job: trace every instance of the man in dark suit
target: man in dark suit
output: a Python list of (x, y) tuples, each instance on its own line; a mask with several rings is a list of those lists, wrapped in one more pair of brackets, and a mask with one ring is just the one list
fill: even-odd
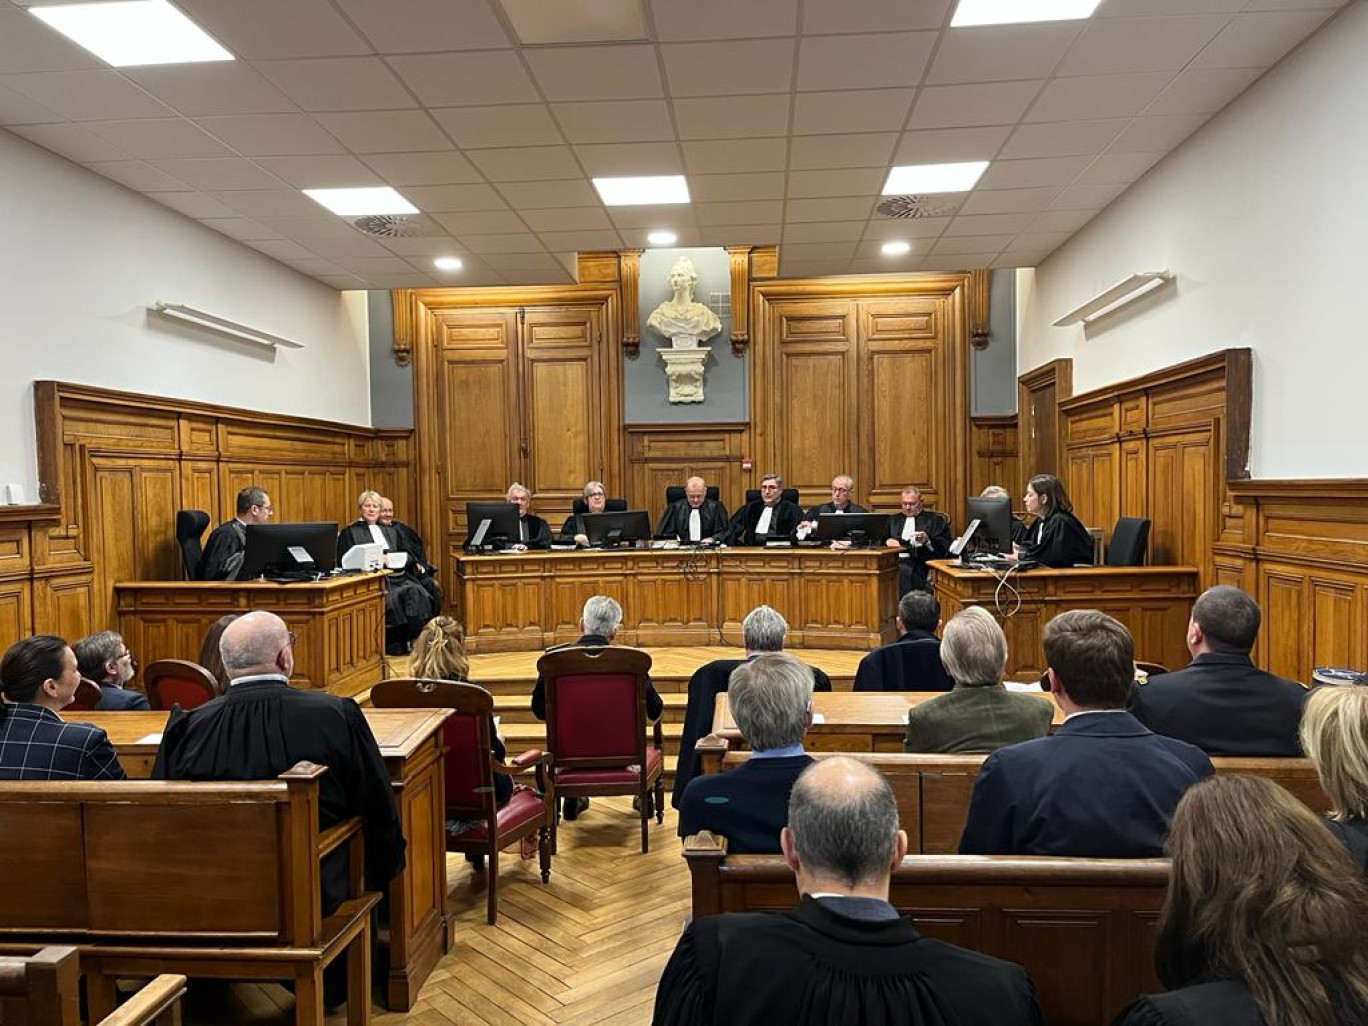
[[(780, 652), (784, 647), (788, 627), (783, 617), (769, 605), (761, 605), (751, 611), (742, 622), (743, 644), (747, 654), (744, 660), (729, 659), (715, 660), (697, 669), (689, 680), (687, 703), (671, 800), (674, 807), (679, 808), (685, 787), (700, 772), (695, 750), (697, 741), (711, 732), (717, 694), (728, 691), (730, 676), (739, 667), (763, 653)], [(831, 681), (826, 673), (817, 667), (808, 665), (814, 681), (813, 691), (832, 692)]]
[(1214, 772), (1210, 759), (1197, 747), (1152, 733), (1124, 710), (1134, 673), (1132, 635), (1120, 621), (1095, 610), (1073, 610), (1054, 617), (1045, 627), (1043, 643), (1050, 689), (1065, 719), (1054, 735), (1002, 748), (986, 759), (976, 780), (959, 849), (962, 854), (1000, 854), (1122, 858), (1159, 857), (1174, 809), (1189, 786)]
[(507, 491), (505, 500), (517, 506), (519, 515), (519, 539), (510, 546), (513, 551), (542, 550), (551, 548), (551, 533), (549, 525), (544, 519), (530, 513), (531, 492), (520, 483), (514, 482)]
[(136, 663), (122, 636), (112, 631), (104, 631), (81, 638), (72, 647), (77, 659), (80, 675), (96, 684), (100, 689), (100, 699), (95, 708), (100, 711), (149, 710), (150, 705), (146, 695), (139, 691), (124, 687), (136, 673)]
[(760, 486), (760, 498), (744, 506), (733, 516), (730, 528), (732, 544), (751, 546), (763, 545), (770, 539), (789, 540), (797, 527), (802, 515), (798, 506), (782, 498), (783, 487), (782, 478), (772, 474), (763, 477)]
[(808, 511), (798, 526), (799, 531), (814, 529), (821, 514), (841, 513), (846, 514), (864, 514), (866, 510), (851, 500), (855, 480), (848, 475), (838, 475), (831, 483), (831, 501), (816, 505)]
[(656, 532), (661, 537), (675, 538), (682, 542), (707, 543), (726, 540), (728, 532), (729, 518), (726, 508), (720, 501), (707, 498), (707, 486), (703, 477), (693, 476), (686, 481), (684, 499), (676, 501), (665, 509)]
[(779, 853), (779, 834), (786, 824), (790, 791), (798, 777), (813, 760), (803, 750), (802, 740), (812, 721), (812, 675), (801, 662), (783, 653), (766, 653), (740, 666), (733, 672), (728, 692), (731, 714), (752, 749), (748, 760), (739, 767), (721, 773), (695, 777), (685, 788), (679, 807), (679, 836), (685, 837), (705, 829), (728, 839), (728, 853)]
[(873, 650), (862, 658), (857, 669), (853, 687), (854, 691), (911, 691), (916, 692), (951, 691), (953, 684), (941, 661), (940, 642), (935, 633), (940, 625), (940, 604), (932, 593), (919, 591), (910, 591), (899, 599), (897, 625), (902, 634), (896, 642)]
[(1205, 591), (1194, 604), (1185, 639), (1193, 660), (1185, 669), (1156, 676), (1145, 686), (1133, 686), (1128, 707), (1137, 720), (1156, 733), (1192, 743), (1212, 755), (1298, 757), (1302, 755), (1298, 732), (1307, 691), (1301, 685), (1256, 668), (1249, 657), (1262, 620), (1258, 603), (1238, 588), (1218, 585)]
[(922, 494), (917, 486), (910, 486), (901, 493), (901, 511), (890, 516), (888, 547), (901, 548), (899, 564), (899, 594), (904, 594), (911, 590), (930, 591), (928, 560), (947, 558), (952, 540), (949, 517), (937, 512), (923, 509)]

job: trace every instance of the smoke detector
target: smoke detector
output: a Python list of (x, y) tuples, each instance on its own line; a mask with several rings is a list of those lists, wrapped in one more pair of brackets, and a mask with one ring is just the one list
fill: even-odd
[(961, 198), (952, 198), (944, 194), (932, 194), (928, 195), (901, 195), (888, 197), (876, 207), (876, 211), (882, 216), (893, 219), (911, 219), (948, 216), (956, 212), (961, 202)]
[(430, 218), (421, 214), (374, 214), (353, 218), (350, 222), (358, 231), (369, 236), (387, 238), (404, 238), (442, 236), (446, 233)]

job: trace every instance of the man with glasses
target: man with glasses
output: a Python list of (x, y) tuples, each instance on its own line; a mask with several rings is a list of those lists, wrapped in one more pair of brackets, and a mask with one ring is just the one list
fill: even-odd
[(267, 523), (274, 512), (269, 495), (260, 487), (250, 486), (237, 493), (235, 518), (221, 525), (211, 533), (206, 543), (201, 563), (201, 579), (208, 581), (236, 580), (242, 566), (246, 543), (246, 525)]
[(799, 531), (809, 531), (815, 527), (820, 515), (833, 513), (860, 514), (867, 512), (863, 507), (851, 501), (854, 485), (853, 477), (843, 474), (835, 477), (831, 483), (831, 501), (819, 504), (808, 510), (803, 521), (798, 526)]
[(121, 635), (112, 631), (103, 631), (79, 639), (72, 647), (77, 659), (80, 676), (99, 686), (101, 697), (95, 708), (102, 711), (148, 710), (151, 706), (144, 693), (125, 687), (136, 673), (137, 664)]

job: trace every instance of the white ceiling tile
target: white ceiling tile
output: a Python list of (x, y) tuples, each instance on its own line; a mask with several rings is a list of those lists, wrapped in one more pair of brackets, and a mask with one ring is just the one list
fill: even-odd
[(178, 5), (194, 21), (240, 58), (258, 59), (366, 54), (370, 48), (366, 41), (351, 28), (337, 10), (326, 0), (178, 0)]
[(583, 178), (583, 173), (571, 150), (563, 145), (546, 147), (493, 149), (475, 151), (469, 154), (469, 159), (493, 182), (537, 181), (547, 179), (570, 178)]
[[(648, 237), (656, 228), (620, 228), (619, 232), (626, 247), (646, 249), (653, 247)], [(700, 230), (691, 226), (687, 228), (672, 228), (677, 237), (674, 247), (682, 248), (698, 247), (705, 243)], [(726, 226), (725, 232), (731, 233), (733, 226)], [(719, 228), (709, 228), (709, 233), (718, 232)]]
[(408, 90), (380, 59), (370, 57), (348, 57), (310, 60), (264, 61), (257, 64), (257, 68), (305, 111), (384, 110), (413, 108), (417, 105)]
[(625, 143), (573, 147), (587, 174), (593, 177), (676, 175), (685, 172), (678, 144), (671, 142)]
[(1072, 182), (1089, 163), (1089, 157), (1061, 157), (1002, 161), (994, 161), (979, 180), (978, 187), (988, 189), (1027, 188), (1052, 185), (1066, 185)]
[(1009, 214), (957, 215), (945, 229), (942, 237), (1015, 235), (1026, 228), (1031, 222), (1034, 215), (1027, 213), (1007, 213)]
[(833, 197), (874, 196), (879, 193), (886, 175), (884, 168), (863, 168), (857, 169), (790, 171), (788, 178), (787, 197), (791, 199)]
[(1299, 11), (1238, 14), (1193, 62), (1194, 67), (1223, 68), (1271, 66), (1318, 27), (1332, 12), (1328, 10)]
[(1074, 185), (1062, 190), (1050, 205), (1050, 209), (1061, 210), (1083, 209), (1088, 210), (1099, 210), (1107, 205), (1129, 186), (1123, 183), (1097, 184)]
[(526, 46), (568, 43), (586, 43), (643, 40), (646, 36), (646, 27), (640, 0), (498, 0), (517, 37)]
[(1066, 56), (1060, 69), (1061, 75), (1086, 75), (1169, 70), (1175, 71), (1183, 67), (1226, 26), (1231, 16), (1223, 14), (1209, 15), (1100, 19), (1091, 22)]
[(665, 100), (651, 99), (553, 104), (552, 111), (569, 141), (574, 144), (646, 142), (672, 140), (675, 136), (670, 117), (670, 109)]
[(202, 219), (202, 223), (216, 231), (242, 241), (254, 241), (277, 240), (282, 238), (279, 232), (248, 218), (231, 217), (221, 218)]
[(1040, 82), (1026, 81), (927, 87), (919, 94), (907, 127), (911, 129), (922, 129), (1015, 123), (1036, 96)]
[(825, 221), (846, 221), (869, 217), (875, 204), (874, 197), (845, 197), (841, 198), (791, 199), (785, 205), (784, 218), (786, 222)]
[(1182, 114), (1215, 113), (1241, 93), (1263, 73), (1257, 68), (1230, 69), (1212, 68), (1190, 68), (1180, 73), (1146, 110), (1145, 114)]
[(1014, 233), (988, 236), (958, 236), (942, 235), (935, 243), (930, 252), (936, 255), (998, 254), (1013, 239)]
[(190, 191), (191, 186), (148, 164), (138, 161), (115, 161), (113, 162), (96, 162), (85, 165), (90, 169), (131, 189), (142, 192), (157, 192)]
[(481, 254), (528, 252), (543, 252), (545, 248), (535, 234), (525, 232), (502, 235), (483, 235), (473, 236), (468, 240), (462, 240), (472, 253)]
[(1183, 115), (1150, 116), (1138, 119), (1110, 145), (1109, 152), (1146, 152), (1172, 149), (1209, 119), (1210, 115), (1204, 114)]
[(491, 186), (480, 183), (467, 184), (402, 187), (402, 194), (421, 210), (427, 212), (497, 211), (510, 209), (508, 205)]
[(808, 36), (801, 41), (797, 87), (800, 91), (916, 86), (921, 80), (937, 37), (935, 32), (898, 33), (892, 32), (874, 35)]
[(348, 227), (345, 234), (335, 238), (308, 238), (304, 244), (317, 255), (330, 259), (371, 256), (380, 257), (389, 255), (387, 251), (375, 241)]
[(519, 254), (491, 254), (484, 258), (489, 267), (499, 271), (547, 271), (551, 270), (564, 271), (555, 257), (549, 253), (523, 253)]
[(723, 141), (689, 141), (682, 144), (689, 174), (778, 171), (786, 170), (788, 144), (786, 138), (766, 138), (762, 139), (735, 139)]
[(1308, 10), (1306, 9), (1337, 10), (1345, 6), (1348, 0), (1250, 0), (1242, 9), (1250, 12)]
[(510, 210), (492, 210), (486, 211), (448, 212), (437, 213), (433, 216), (442, 226), (463, 239), (469, 236), (509, 234), (526, 232), (529, 228), (516, 213)]
[(662, 42), (670, 42), (767, 37), (790, 35), (796, 33), (798, 0), (747, 0), (743, 4), (731, 0), (691, 0), (686, 4), (673, 0), (650, 0), (656, 39)]
[(309, 248), (292, 240), (244, 240), (250, 247), (276, 259), (283, 260), (302, 260), (317, 259), (317, 255)]
[(1004, 159), (1098, 154), (1131, 123), (1126, 119), (1057, 122), (1019, 125), (998, 156)]
[(741, 138), (759, 138), (786, 135), (788, 130), (790, 95), (776, 95), (733, 96), (713, 98), (675, 99), (673, 105), (679, 136), (683, 140)]
[(181, 119), (153, 119), (146, 120), (93, 122), (85, 125), (94, 133), (138, 156), (148, 160), (183, 158), (234, 156), (233, 151), (192, 122)]
[(881, 251), (885, 240), (870, 240), (858, 243), (854, 255), (857, 261), (874, 261), (878, 268), (871, 273), (885, 273), (889, 271), (902, 268), (906, 263), (919, 261), (932, 247), (932, 240), (922, 239), (917, 240), (906, 239), (912, 246), (911, 252), (903, 256), (885, 256)]
[(563, 284), (574, 280), (568, 272), (558, 266), (550, 270), (513, 270), (502, 272), (506, 284), (516, 285)]
[(601, 203), (596, 192), (587, 180), (581, 178), (527, 183), (500, 183), (498, 190), (509, 204), (519, 210), (566, 207), (595, 206)]
[(791, 262), (805, 262), (810, 260), (837, 259), (848, 260), (854, 256), (856, 245), (855, 241), (833, 242), (807, 242), (799, 243), (786, 241), (783, 245), (782, 258), (786, 266)]
[(351, 155), (324, 155), (320, 156), (294, 156), (259, 158), (256, 163), (296, 188), (341, 188), (382, 185), (383, 181), (379, 175)]
[(539, 233), (547, 232), (579, 231), (604, 229), (612, 231), (613, 225), (603, 207), (580, 207), (522, 211), (522, 220), (534, 231)]
[(381, 53), (391, 54), (509, 47), (511, 42), (487, 0), (404, 0), (401, 18), (397, 17), (393, 0), (336, 0), (340, 7)]
[(802, 30), (808, 34), (835, 34), (859, 32), (891, 32), (922, 29), (939, 29), (946, 21), (952, 0), (918, 0), (911, 2), (904, 0), (804, 0)]
[[(350, 251), (354, 255), (359, 251), (383, 256), (384, 251), (358, 232), (344, 219), (332, 214), (319, 205), (309, 202), (314, 212), (289, 214), (265, 213), (255, 215), (255, 219), (280, 232), (288, 238), (309, 245), (327, 243), (344, 244), (351, 243), (355, 244)], [(246, 205), (270, 206), (269, 197), (262, 196)]]
[(745, 174), (701, 175), (689, 176), (690, 195), (695, 202), (714, 202), (783, 199), (785, 192), (785, 175), (781, 172)]
[(429, 258), (442, 255), (461, 255), (467, 252), (464, 247), (448, 234), (428, 237), (402, 237), (382, 238), (378, 240), (387, 250), (410, 259), (425, 257)]
[(356, 290), (369, 287), (367, 283), (360, 278), (352, 275), (318, 275), (317, 280), (340, 291)]
[(59, 123), (66, 121), (64, 117), (27, 97), (12, 90), (0, 85), (0, 125), (38, 124), (45, 123)]
[(921, 130), (903, 133), (893, 158), (894, 165), (977, 161), (993, 159), (1012, 131), (1011, 126), (985, 126), (981, 127)]
[[(341, 276), (346, 274), (340, 267), (331, 261), (318, 257), (313, 257), (283, 261), (290, 267), (310, 277), (329, 275)], [(210, 220), (202, 223), (211, 224)]]
[(545, 104), (528, 104), (485, 107), (446, 108), (432, 111), (433, 116), (452, 139), (463, 149), (526, 146), (556, 145), (564, 141)]
[(103, 68), (102, 63), (89, 52), (66, 38), (28, 12), (6, 5), (0, 8), (0, 68), (10, 73), (91, 69)]
[(144, 194), (150, 199), (193, 218), (221, 218), (234, 216), (236, 211), (217, 200), (202, 193), (178, 191), (165, 193), (148, 192)]
[(1030, 225), (1030, 231), (1035, 232), (1075, 232), (1095, 216), (1097, 211), (1089, 210), (1050, 210), (1037, 215)]
[(809, 222), (789, 224), (784, 229), (784, 244), (795, 243), (857, 241), (863, 236), (866, 223), (864, 219), (839, 222)]
[(387, 153), (371, 153), (363, 157), (364, 161), (375, 170), (391, 185), (435, 185), (472, 183), (480, 181), (480, 175), (464, 156), (454, 151), (441, 152)]
[(998, 251), (958, 254), (945, 254), (933, 253), (920, 262), (920, 269), (924, 271), (960, 272), (991, 265), (998, 257)]
[(1009, 213), (1033, 213), (1046, 209), (1060, 193), (1058, 186), (1021, 189), (987, 190), (979, 189), (974, 191), (960, 208), (960, 214), (979, 215)]
[(936, 85), (1012, 80), (1044, 79), (1052, 73), (1070, 45), (1078, 37), (1084, 22), (1065, 22), (960, 28), (943, 33), (927, 81)]
[(1233, 13), (1244, 9), (1248, 0), (1107, 0), (1095, 14), (1099, 18), (1195, 14), (1204, 13)]
[(663, 95), (655, 48), (643, 46), (557, 47), (522, 51), (546, 99), (554, 101), (577, 101), (644, 98)]
[(1031, 122), (1042, 122), (1132, 116), (1140, 113), (1173, 78), (1166, 72), (1136, 74), (1085, 76), (1055, 79), (1046, 85), (1024, 120)]
[(610, 219), (618, 229), (640, 228), (645, 229), (665, 229), (678, 231), (682, 229), (696, 227), (696, 222), (694, 204), (686, 205), (644, 205), (607, 208)]
[(911, 239), (933, 239), (941, 235), (948, 226), (952, 219), (947, 217), (899, 219), (885, 218), (878, 214), (868, 223), (863, 237), (868, 240)]
[(285, 113), (297, 110), (293, 102), (248, 65), (241, 61), (131, 68), (122, 70), (125, 75), (183, 115), (189, 117), (234, 114)]
[(771, 245), (776, 243), (782, 234), (782, 225), (775, 224), (717, 226), (709, 229), (705, 235), (698, 235), (698, 243), (718, 246), (737, 245)]
[(414, 273), (414, 269), (405, 259), (395, 256), (352, 257), (344, 256), (338, 258), (336, 262), (347, 271), (363, 275), (381, 274), (389, 272), (405, 274)]
[(898, 135), (894, 133), (795, 137), (792, 141), (789, 166), (795, 170), (817, 170), (856, 167), (886, 167)]
[(719, 42), (663, 45), (659, 48), (664, 60), (671, 96), (688, 97), (787, 92), (791, 88), (796, 42), (790, 38), (739, 42)]
[(793, 132), (797, 135), (873, 132), (901, 129), (907, 118), (914, 93), (914, 89), (888, 89), (800, 93), (795, 98)]
[(342, 153), (346, 150), (336, 139), (305, 114), (266, 114), (210, 117), (196, 119), (195, 123), (245, 156), (313, 155)]
[(772, 200), (758, 201), (749, 201), (706, 203), (696, 204), (698, 223), (703, 227), (725, 226), (731, 224), (743, 224), (766, 223), (778, 221), (783, 215), (784, 207), (782, 200)]
[(282, 189), (286, 183), (253, 162), (243, 158), (233, 157), (218, 158), (161, 160), (154, 163), (158, 169), (196, 189), (210, 191), (252, 189)]
[(353, 152), (364, 154), (383, 154), (408, 152), (450, 150), (451, 142), (425, 111), (392, 111), (385, 112), (323, 113), (314, 116), (314, 120)]
[(535, 86), (515, 51), (488, 52), (444, 53), (394, 57), (387, 61), (425, 105), (434, 107), (536, 102), (540, 99)]
[(850, 262), (849, 273), (856, 274), (912, 273), (925, 270), (926, 257), (914, 251), (901, 257), (887, 257), (881, 256), (855, 259)]
[(316, 223), (323, 222), (340, 225), (341, 221), (299, 191), (291, 189), (266, 190), (216, 191), (211, 194), (214, 198), (242, 214), (265, 221), (292, 237), (296, 237), (294, 232), (287, 231), (273, 218), (284, 217), (305, 217)]
[(169, 117), (176, 112), (113, 70), (87, 70), (0, 76), (0, 84), (73, 121), (88, 121)]
[(1071, 233), (1061, 232), (1027, 232), (1016, 237), (1004, 252), (1031, 251), (1031, 250), (1049, 252), (1068, 239)]
[(101, 161), (124, 161), (132, 159), (134, 155), (126, 148), (74, 124), (12, 125), (8, 130), (17, 135), (74, 161), (82, 163)]
[(1162, 152), (1136, 153), (1117, 153), (1109, 152), (1099, 157), (1079, 176), (1074, 184), (1095, 184), (1128, 183), (1140, 178), (1146, 171), (1166, 155)]

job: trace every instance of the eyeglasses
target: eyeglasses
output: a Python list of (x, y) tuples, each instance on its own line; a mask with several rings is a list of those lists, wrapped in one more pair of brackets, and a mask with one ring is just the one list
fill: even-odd
[(292, 631), (288, 633), (286, 645), (282, 647), (281, 652), (291, 648), (296, 644), (298, 637), (296, 633)]
[(588, 493), (588, 498), (601, 497), (605, 497), (606, 492), (600, 491), (595, 491)]
[(836, 493), (848, 493), (852, 490), (850, 488), (842, 487), (833, 487), (832, 491)]
[(126, 648), (116, 656), (116, 661), (121, 661), (125, 659), (132, 659), (132, 652)]

